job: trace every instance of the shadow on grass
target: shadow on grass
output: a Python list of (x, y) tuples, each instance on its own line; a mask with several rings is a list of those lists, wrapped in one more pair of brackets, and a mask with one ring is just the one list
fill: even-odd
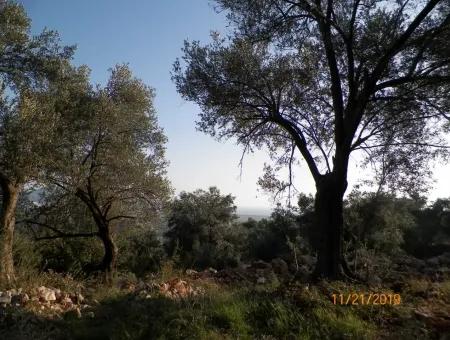
[[(414, 338), (423, 326), (405, 318), (392, 328), (379, 333), (381, 324), (380, 311), (372, 308), (359, 309), (332, 305), (328, 300), (312, 295), (285, 299), (272, 293), (258, 292), (240, 289), (235, 291), (219, 291), (211, 295), (177, 301), (158, 296), (146, 299), (137, 298), (134, 294), (121, 295), (105, 300), (99, 305), (85, 310), (81, 319), (70, 313), (60, 320), (53, 320), (19, 309), (12, 309), (3, 314), (0, 320), (0, 339), (121, 339), (353, 339), (374, 339), (380, 337), (393, 339), (401, 333), (401, 338)], [(438, 339), (431, 333), (421, 333), (421, 339)], [(386, 309), (386, 318), (394, 317), (397, 312)]]

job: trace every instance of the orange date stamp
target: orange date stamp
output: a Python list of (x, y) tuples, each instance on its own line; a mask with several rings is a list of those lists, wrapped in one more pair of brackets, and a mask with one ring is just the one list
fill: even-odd
[(394, 293), (349, 293), (345, 294), (332, 294), (331, 296), (333, 304), (338, 305), (397, 305), (401, 304), (401, 298), (400, 294)]

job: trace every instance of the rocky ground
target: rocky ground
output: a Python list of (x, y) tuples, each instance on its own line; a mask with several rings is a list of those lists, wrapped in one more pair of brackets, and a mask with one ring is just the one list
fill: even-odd
[[(153, 275), (141, 280), (133, 278), (122, 278), (117, 280), (112, 287), (99, 285), (94, 282), (86, 282), (62, 288), (56, 285), (42, 285), (35, 287), (9, 289), (0, 292), (0, 339), (62, 339), (66, 328), (78, 319), (84, 325), (91, 319), (93, 323), (108, 324), (118, 310), (103, 308), (104, 303), (108, 305), (113, 301), (120, 301), (133, 311), (145, 305), (152, 305), (162, 298), (173, 301), (175, 305), (186, 306), (185, 301), (192, 301), (210, 299), (221, 291), (233, 291), (245, 288), (248, 291), (261, 291), (272, 295), (277, 299), (307, 306), (319, 305), (330, 311), (338, 311), (340, 307), (333, 306), (331, 300), (332, 293), (349, 293), (355, 291), (377, 291), (396, 292), (402, 295), (402, 305), (395, 309), (389, 309), (389, 313), (378, 320), (378, 314), (369, 318), (381, 328), (377, 334), (389, 334), (397, 327), (416, 327), (418, 333), (422, 328), (426, 338), (447, 339), (444, 334), (450, 334), (450, 281), (446, 264), (449, 258), (449, 254), (426, 261), (401, 257), (393, 268), (395, 274), (369, 284), (320, 284), (312, 286), (302, 279), (302, 274), (309, 270), (308, 259), (303, 259), (302, 264), (292, 270), (283, 259), (276, 259), (269, 263), (258, 261), (232, 269), (218, 270), (211, 268), (201, 271), (189, 269), (182, 273), (178, 272), (170, 273), (163, 276)], [(358, 310), (365, 310), (363, 306), (353, 310), (358, 315)], [(410, 276), (412, 272), (417, 273), (415, 277)]]

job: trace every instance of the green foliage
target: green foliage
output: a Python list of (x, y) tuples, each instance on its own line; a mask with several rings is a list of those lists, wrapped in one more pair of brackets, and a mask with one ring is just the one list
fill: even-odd
[(30, 234), (22, 230), (18, 230), (14, 235), (14, 244), (13, 253), (14, 263), (18, 271), (26, 273), (33, 274), (37, 273), (40, 269), (43, 261), (43, 255), (40, 250), (38, 245), (32, 238)]
[(165, 255), (164, 249), (154, 230), (150, 228), (140, 227), (126, 229), (117, 235), (117, 243), (119, 250), (118, 269), (121, 271), (128, 271), (133, 273), (138, 276), (142, 276), (150, 272), (155, 272), (160, 270), (162, 261), (164, 259)]
[(239, 247), (240, 237), (237, 223), (236, 208), (233, 204), (234, 198), (230, 195), (223, 196), (217, 188), (211, 187), (208, 191), (198, 190), (191, 193), (182, 192), (173, 202), (168, 222), (168, 230), (165, 234), (166, 239), (165, 246), (170, 256), (177, 249), (183, 266), (203, 268), (209, 266), (221, 268), (227, 265), (236, 265), (240, 258), (240, 251)]
[(445, 252), (450, 252), (450, 248), (448, 245), (450, 241), (450, 199), (438, 199), (429, 206), (419, 210), (414, 211), (414, 215), (417, 220), (417, 224), (405, 233), (405, 248), (409, 253), (421, 258), (435, 256)]
[(76, 277), (85, 277), (87, 269), (101, 260), (103, 253), (103, 249), (100, 240), (97, 238), (81, 238), (65, 239), (61, 238), (59, 239), (44, 241), (39, 241), (38, 248), (43, 260), (40, 266), (41, 271), (46, 271), (50, 270), (59, 273), (66, 273)]
[(348, 196), (347, 207), (345, 213), (345, 226), (349, 242), (352, 243), (349, 247), (359, 248), (363, 246), (376, 252), (394, 255), (400, 251), (404, 241), (404, 233), (415, 226), (416, 222), (413, 212), (417, 207), (417, 203), (410, 199), (402, 198), (396, 198), (395, 196), (381, 193), (363, 193), (355, 191)]
[[(51, 180), (58, 183), (58, 187), (63, 189), (63, 193), (69, 192), (78, 196), (97, 216), (92, 216), (94, 220), (101, 219), (103, 223), (114, 221), (124, 218), (149, 219), (162, 209), (172, 191), (166, 177), (165, 144), (167, 140), (158, 124), (155, 110), (153, 106), (154, 95), (153, 90), (138, 79), (134, 77), (127, 65), (118, 65), (110, 70), (110, 77), (106, 86), (91, 93), (88, 102), (79, 104), (88, 113), (86, 117), (68, 116), (65, 121), (66, 129), (61, 131), (60, 139), (71, 142), (56, 150), (59, 159), (47, 173)], [(70, 154), (71, 162), (66, 161)]]
[(293, 211), (277, 207), (271, 215), (270, 219), (264, 219), (258, 222), (254, 220), (250, 219), (246, 222), (242, 223), (243, 227), (247, 232), (246, 245), (246, 257), (250, 259), (261, 259), (265, 261), (269, 261), (275, 258), (279, 257), (289, 261), (293, 261), (293, 251), (302, 252), (307, 251), (305, 241), (301, 236), (300, 225), (298, 221), (298, 215)]
[(31, 179), (35, 179), (46, 162), (54, 156), (52, 150), (57, 142), (54, 135), (61, 126), (59, 117), (62, 106), (67, 105), (68, 96), (62, 93), (78, 91), (82, 88), (87, 89), (87, 76), (85, 68), (73, 68), (69, 63), (74, 51), (74, 47), (62, 47), (57, 33), (52, 31), (45, 31), (34, 37), (30, 36), (30, 21), (25, 12), (23, 7), (11, 1), (6, 1), (0, 7), (0, 84), (0, 155), (1, 163), (0, 170), (3, 180), (8, 179), (12, 182), (20, 185)]

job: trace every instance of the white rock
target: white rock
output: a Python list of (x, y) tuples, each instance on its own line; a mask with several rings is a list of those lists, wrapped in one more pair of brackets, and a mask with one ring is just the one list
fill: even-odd
[(262, 284), (266, 283), (266, 278), (264, 277), (259, 277), (258, 276), (257, 281), (256, 283), (258, 284)]
[(43, 302), (54, 301), (56, 300), (55, 292), (51, 289), (42, 286), (38, 288), (38, 293), (40, 300), (45, 301)]
[(42, 294), (42, 296), (45, 301), (55, 301), (56, 299), (55, 292), (51, 291), (46, 292), (43, 296)]
[(11, 302), (11, 296), (6, 295), (2, 295), (1, 297), (0, 295), (0, 303), (3, 304), (10, 304)]

